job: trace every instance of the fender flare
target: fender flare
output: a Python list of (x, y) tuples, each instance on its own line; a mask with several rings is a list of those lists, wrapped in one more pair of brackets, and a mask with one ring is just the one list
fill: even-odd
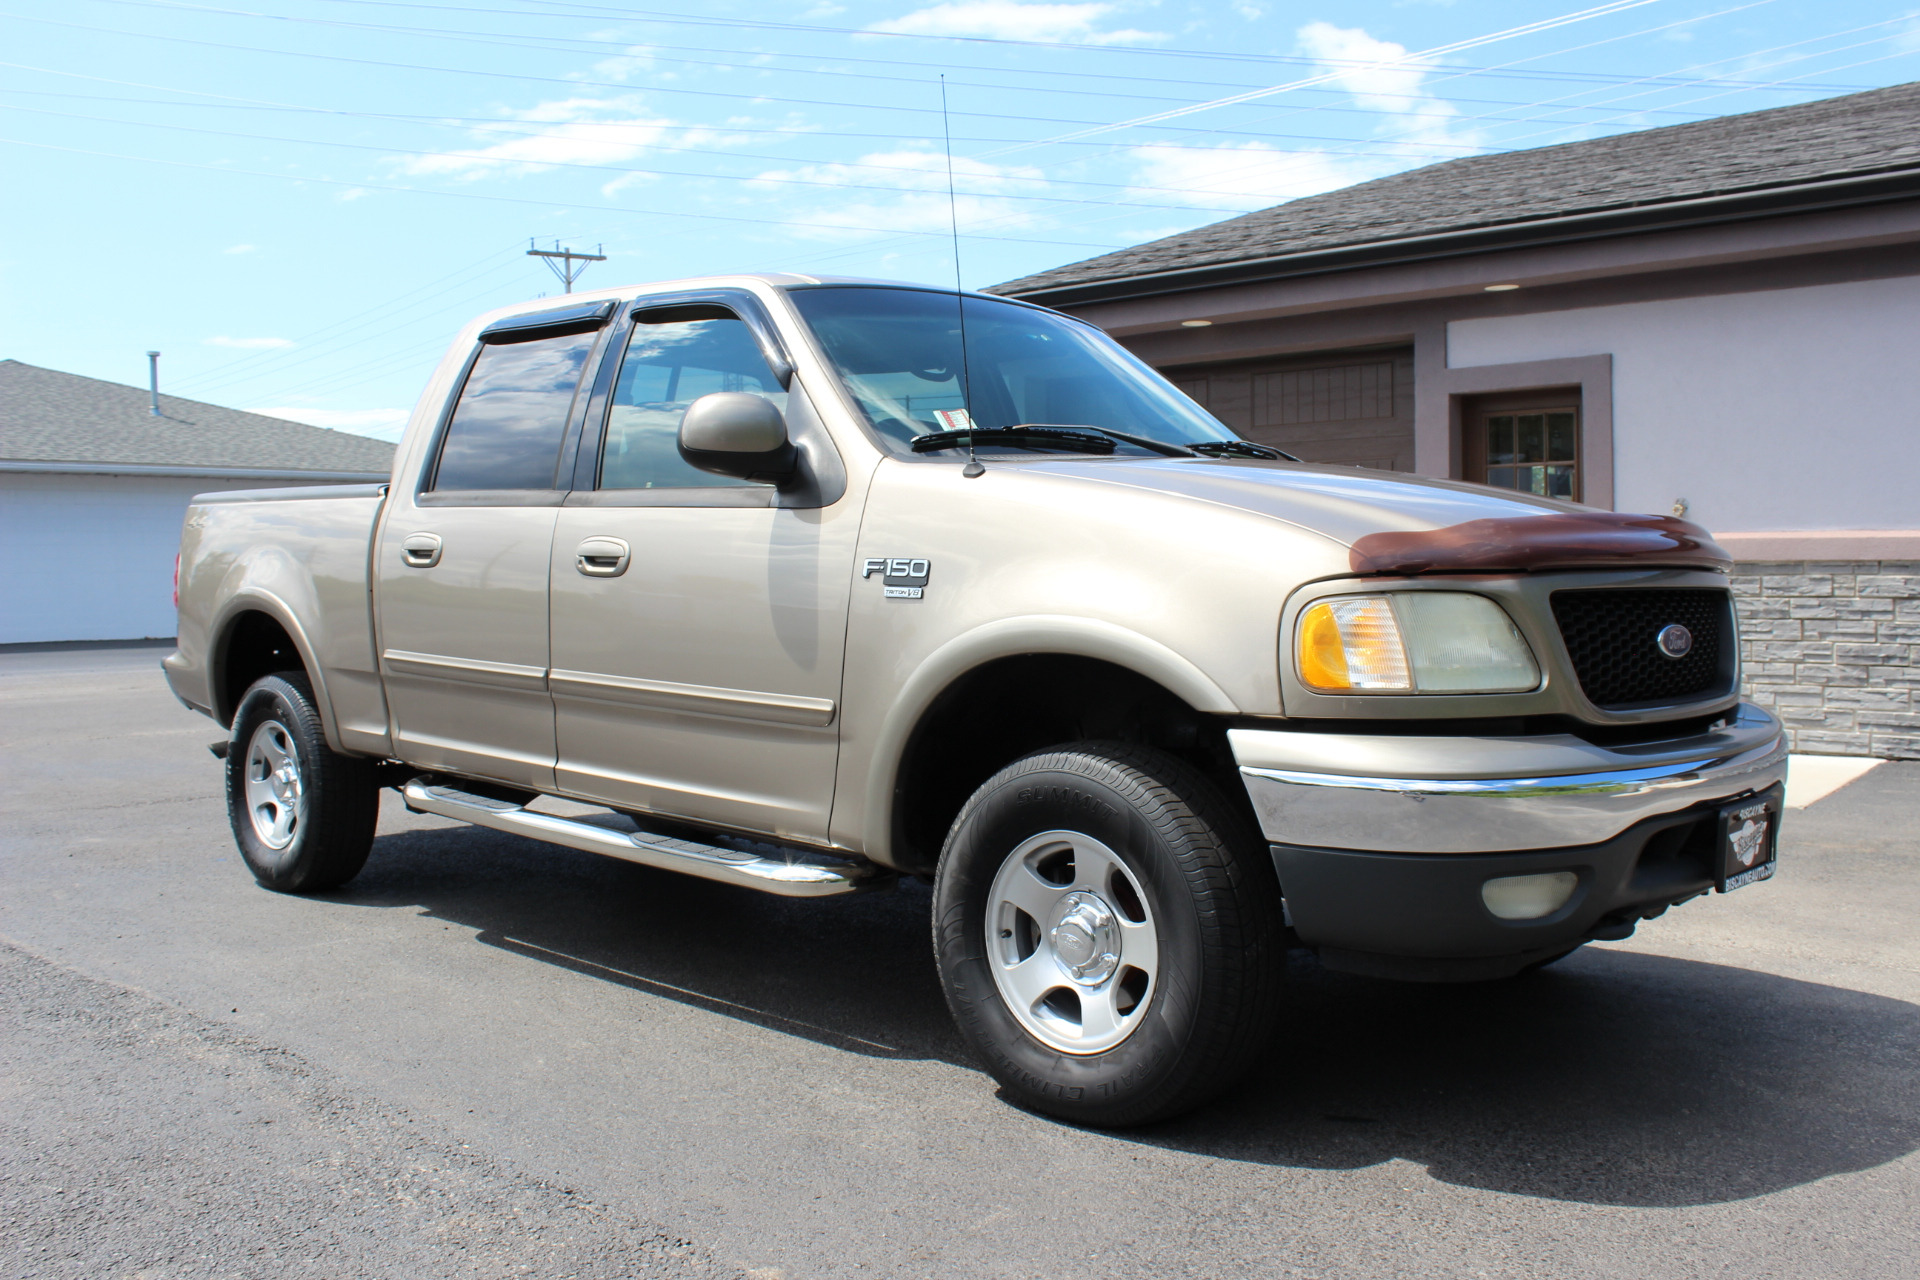
[(306, 674), (311, 681), (327, 744), (334, 751), (349, 755), (340, 742), (325, 676), (310, 639), (289, 604), (276, 594), (256, 586), (249, 586), (229, 598), (223, 605), (211, 630), (215, 638), (209, 653), (209, 691), (217, 721), (230, 726), (238, 705), (228, 705), (224, 678), (228, 649), (241, 616), (247, 613), (260, 613), (272, 618), (287, 634), (295, 646)]
[(985, 623), (945, 642), (922, 661), (897, 692), (876, 736), (866, 778), (867, 818), (864, 844), (869, 858), (891, 865), (899, 765), (910, 738), (940, 694), (971, 671), (1002, 658), (1036, 655), (1080, 657), (1107, 662), (1160, 685), (1204, 714), (1241, 715), (1240, 709), (1216, 682), (1191, 661), (1157, 640), (1108, 621), (1065, 615), (1028, 615)]

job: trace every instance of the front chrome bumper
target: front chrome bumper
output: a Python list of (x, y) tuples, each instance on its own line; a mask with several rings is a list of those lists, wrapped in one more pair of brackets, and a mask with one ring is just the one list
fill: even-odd
[(1731, 723), (1708, 733), (1627, 747), (1600, 747), (1570, 735), (1479, 737), (1333, 734), (1290, 730), (1230, 730), (1229, 740), (1265, 836), (1275, 844), (1403, 854), (1469, 854), (1562, 848), (1606, 842), (1644, 819), (1768, 788), (1786, 777), (1787, 746), (1779, 722), (1762, 708), (1742, 703)]

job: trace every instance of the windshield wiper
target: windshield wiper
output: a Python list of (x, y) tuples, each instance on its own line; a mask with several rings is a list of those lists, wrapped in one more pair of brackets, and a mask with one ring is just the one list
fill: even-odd
[(969, 445), (1009, 444), (1024, 447), (1053, 449), (1094, 454), (1110, 454), (1115, 450), (1113, 440), (1091, 428), (1073, 428), (1032, 425), (938, 431), (914, 437), (910, 444), (913, 452), (927, 452)]
[(1183, 457), (1194, 456), (1194, 451), (1191, 447), (1164, 442), (1103, 427), (1083, 424), (1026, 424), (1030, 428), (1036, 426), (1044, 426), (1057, 429), (1098, 432), (1115, 440), (1134, 445), (1165, 456)]
[(1108, 428), (1086, 424), (1028, 423), (999, 429), (1018, 432), (1074, 433), (1078, 434), (1095, 433), (1113, 440), (1133, 445), (1166, 456), (1182, 457), (1195, 456), (1190, 448)]
[(1271, 447), (1244, 440), (1216, 440), (1191, 443), (1186, 447), (1190, 452), (1204, 456), (1234, 456), (1273, 460), (1303, 461), (1298, 457)]

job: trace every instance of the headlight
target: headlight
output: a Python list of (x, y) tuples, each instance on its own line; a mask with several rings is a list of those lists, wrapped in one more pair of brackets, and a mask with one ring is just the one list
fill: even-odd
[(1531, 690), (1539, 684), (1539, 669), (1524, 638), (1498, 604), (1483, 596), (1459, 592), (1424, 591), (1336, 598), (1317, 602), (1302, 613), (1296, 628), (1296, 669), (1302, 682), (1315, 690), (1439, 693), (1513, 692)]

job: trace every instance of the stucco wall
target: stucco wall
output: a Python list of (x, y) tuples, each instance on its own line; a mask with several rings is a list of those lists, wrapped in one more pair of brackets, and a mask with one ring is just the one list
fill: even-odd
[(1447, 325), (1447, 364), (1454, 368), (1609, 354), (1613, 361), (1614, 508), (1665, 513), (1678, 497), (1689, 500), (1689, 517), (1717, 531), (1920, 528), (1914, 477), (1920, 473), (1920, 277), (1909, 277), (1456, 321)]
[(0, 643), (171, 637), (176, 632), (171, 575), (186, 508), (194, 493), (262, 486), (259, 480), (13, 473), (0, 473)]

